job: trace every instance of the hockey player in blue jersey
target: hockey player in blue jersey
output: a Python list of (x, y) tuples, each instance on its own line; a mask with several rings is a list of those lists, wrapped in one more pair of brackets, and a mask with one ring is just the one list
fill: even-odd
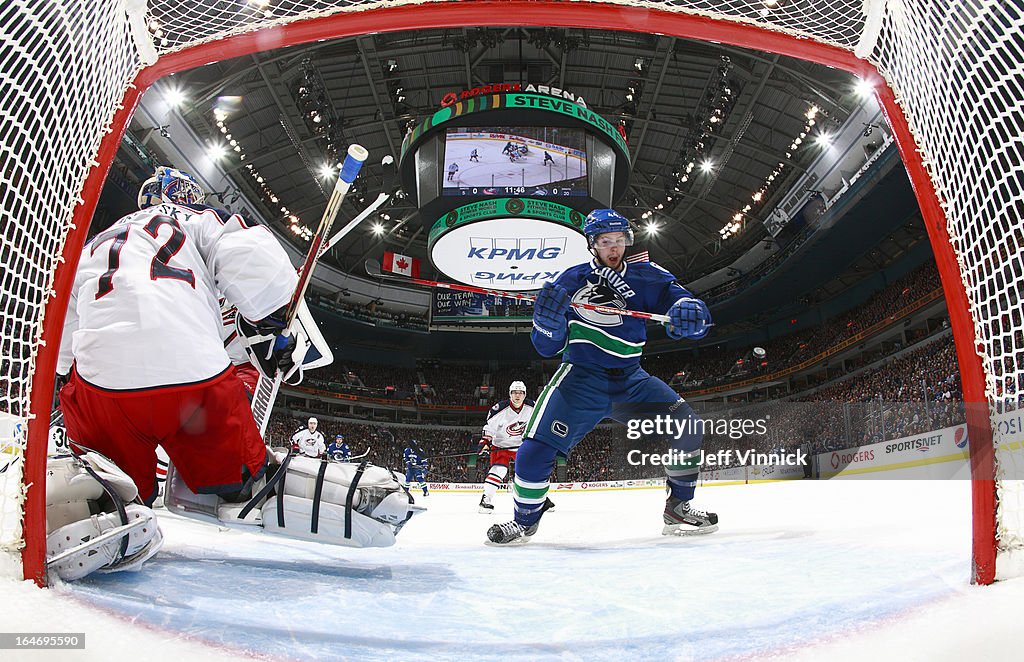
[(419, 483), (424, 496), (428, 496), (428, 487), (426, 483), (425, 477), (427, 469), (426, 458), (418, 447), (414, 440), (411, 446), (404, 449), (404, 460), (406, 467), (406, 481), (409, 486), (415, 481)]
[[(487, 539), (496, 544), (524, 542), (537, 531), (557, 454), (567, 454), (606, 416), (624, 423), (642, 410), (643, 416), (668, 415), (680, 422), (698, 420), (689, 405), (663, 381), (646, 373), (639, 365), (646, 339), (646, 321), (635, 317), (601, 313), (571, 307), (570, 302), (583, 302), (613, 307), (666, 314), (672, 319), (665, 330), (672, 339), (702, 339), (713, 325), (706, 305), (677, 283), (676, 276), (651, 262), (625, 263), (625, 250), (634, 240), (628, 220), (612, 209), (598, 209), (588, 215), (583, 229), (594, 260), (567, 269), (553, 282), (545, 283), (535, 302), (531, 339), (538, 352), (547, 358), (562, 353), (562, 363), (539, 397), (517, 454), (513, 487), (515, 520), (488, 528)], [(695, 460), (666, 467), (669, 494), (663, 514), (665, 536), (710, 533), (717, 530), (717, 514), (703, 512), (691, 507), (698, 471)], [(672, 449), (695, 455), (702, 441), (701, 425), (685, 425), (685, 434), (671, 440)]]
[(343, 435), (338, 434), (326, 450), (328, 457), (335, 462), (347, 462), (351, 460), (351, 454), (350, 449), (345, 440)]

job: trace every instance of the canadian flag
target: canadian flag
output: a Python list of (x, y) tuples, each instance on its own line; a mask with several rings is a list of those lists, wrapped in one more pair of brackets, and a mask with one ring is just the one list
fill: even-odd
[(419, 259), (387, 251), (383, 254), (382, 266), (383, 270), (387, 272), (418, 278), (420, 271)]

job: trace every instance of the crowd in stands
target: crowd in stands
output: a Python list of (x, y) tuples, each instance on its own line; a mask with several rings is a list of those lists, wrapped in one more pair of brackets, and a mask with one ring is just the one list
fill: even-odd
[[(642, 363), (645, 369), (683, 392), (746, 379), (799, 364), (818, 355), (879, 322), (894, 318), (897, 313), (939, 287), (938, 275), (934, 263), (929, 263), (896, 282), (856, 308), (815, 327), (774, 339), (763, 344), (764, 357), (755, 355), (752, 348), (702, 348), (695, 352), (673, 352), (645, 356)], [(505, 383), (513, 370), (503, 368), (495, 374), (490, 374), (484, 366), (425, 360), (415, 367), (404, 367), (339, 360), (334, 365), (308, 372), (305, 385), (319, 389), (368, 397), (413, 400), (420, 404), (459, 407), (488, 405), (507, 387)], [(527, 371), (522, 378), (531, 386), (530, 395), (535, 398), (543, 384), (544, 375), (533, 366), (523, 363)], [(849, 360), (846, 368), (852, 369), (875, 356)], [(488, 393), (479, 391), (484, 384), (492, 387)]]
[[(706, 433), (703, 448), (710, 452), (722, 449), (753, 450), (764, 452), (802, 447), (818, 453), (899, 438), (954, 425), (964, 420), (959, 372), (952, 337), (947, 335), (884, 363), (785, 401), (777, 401), (725, 411), (720, 403), (714, 409), (696, 406), (701, 416), (708, 419), (766, 419), (767, 434), (733, 438), (726, 434)], [(428, 481), (456, 481), (481, 480), (486, 464), (481, 465), (479, 473), (470, 470), (469, 458), (474, 454), (480, 431), (455, 428), (394, 426), (326, 420), (320, 426), (329, 442), (337, 433), (344, 434), (355, 456), (369, 448), (373, 462), (402, 471), (402, 451), (414, 438), (430, 458)], [(660, 467), (637, 467), (627, 464), (627, 452), (643, 444), (626, 440), (623, 426), (603, 425), (591, 433), (569, 456), (566, 466), (566, 480), (576, 481), (616, 480), (659, 476)], [(277, 415), (270, 421), (269, 438), (273, 444), (284, 444), (292, 433), (305, 425), (305, 417), (289, 418)]]
[(330, 297), (315, 295), (310, 298), (310, 305), (329, 310), (335, 314), (374, 326), (393, 327), (416, 331), (426, 332), (428, 328), (428, 322), (426, 316), (409, 312), (396, 312), (388, 310), (378, 303), (373, 302), (363, 305), (352, 304), (344, 301), (337, 301)]
[[(703, 349), (690, 360), (681, 362), (678, 352), (646, 356), (642, 362), (646, 370), (668, 382), (686, 389), (700, 388), (748, 378), (764, 372), (773, 372), (805, 361), (882, 321), (894, 318), (898, 312), (940, 287), (938, 274), (934, 263), (928, 263), (874, 295), (865, 303), (814, 328), (773, 339), (760, 346), (767, 351), (763, 360), (752, 355), (748, 349), (719, 348)], [(737, 364), (738, 359), (744, 361), (742, 366)]]
[[(368, 451), (366, 459), (375, 464), (404, 473), (403, 450), (414, 442), (423, 449), (430, 458), (427, 478), (431, 481), (464, 481), (467, 477), (467, 459), (476, 454), (479, 431), (433, 426), (384, 426), (376, 424), (326, 419), (320, 417), (317, 429), (323, 434), (328, 445), (339, 434), (343, 435), (353, 456), (359, 456)], [(308, 416), (302, 415), (290, 416), (275, 412), (268, 425), (266, 439), (272, 447), (288, 447), (292, 435), (306, 426)]]

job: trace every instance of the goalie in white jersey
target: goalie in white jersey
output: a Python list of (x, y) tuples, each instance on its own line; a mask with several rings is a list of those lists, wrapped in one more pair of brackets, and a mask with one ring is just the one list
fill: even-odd
[[(126, 520), (152, 520), (148, 506), (156, 496), (156, 447), (161, 445), (172, 461), (164, 505), (181, 514), (224, 524), (254, 527), (287, 536), (351, 546), (385, 546), (394, 543), (394, 535), (417, 508), (387, 470), (369, 467), (355, 490), (353, 476), (337, 471), (316, 478), (320, 463), (302, 458), (284, 458), (264, 490), (253, 496), (272, 459), (257, 429), (243, 385), (234, 372), (221, 335), (220, 294), (239, 310), (238, 329), (247, 336), (253, 358), (263, 372), (295, 374), (305, 343), (283, 333), (283, 312), (297, 285), (297, 275), (285, 251), (266, 227), (201, 206), (205, 194), (187, 174), (161, 167), (157, 174), (159, 203), (126, 216), (92, 238), (83, 250), (70, 297), (57, 372), (70, 375), (59, 395), (72, 450), (80, 455), (56, 466), (48, 483), (48, 557), (64, 551), (73, 555), (50, 568), (67, 580), (95, 571), (135, 568), (160, 548), (159, 528)], [(110, 499), (115, 503), (137, 502), (140, 510), (95, 516)], [(314, 499), (308, 498), (310, 481), (319, 481)], [(266, 501), (272, 490), (284, 491), (285, 497)], [(79, 541), (102, 540), (84, 550)], [(319, 513), (319, 522), (310, 523), (310, 512)]]
[(514, 461), (516, 452), (522, 441), (522, 436), (533, 413), (535, 401), (526, 398), (527, 393), (525, 383), (521, 381), (513, 381), (509, 388), (509, 399), (500, 401), (489, 409), (479, 445), (478, 457), (482, 459), (490, 457), (490, 468), (484, 480), (483, 493), (479, 505), (479, 513), (492, 514), (494, 510), (493, 499), (500, 485), (507, 477), (510, 463)]

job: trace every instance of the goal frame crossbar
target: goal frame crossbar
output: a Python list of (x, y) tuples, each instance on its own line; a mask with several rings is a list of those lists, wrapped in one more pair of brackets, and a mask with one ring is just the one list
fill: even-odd
[(982, 359), (975, 350), (975, 330), (961, 273), (947, 230), (947, 220), (897, 97), (872, 63), (843, 48), (741, 22), (622, 4), (517, 0), (466, 0), (455, 3), (437, 3), (369, 8), (296, 21), (193, 46), (161, 55), (153, 65), (141, 69), (127, 90), (100, 145), (94, 165), (87, 176), (54, 277), (55, 295), (46, 303), (43, 329), (32, 386), (24, 480), (29, 489), (24, 524), (27, 545), (22, 554), (24, 577), (45, 585), (45, 499), (32, 497), (44, 484), (49, 417), (60, 338), (74, 273), (103, 184), (121, 140), (143, 93), (159, 78), (206, 64), (280, 47), (374, 33), (457, 27), (501, 27), (509, 24), (508, 16), (514, 16), (516, 25), (527, 27), (552, 27), (652, 33), (766, 51), (841, 69), (873, 83), (878, 102), (891, 128), (917, 198), (938, 267), (947, 302), (958, 357), (970, 439), (973, 486), (974, 540), (972, 580), (978, 583), (992, 583), (995, 575), (995, 489), (992, 432), (985, 393), (985, 379)]

